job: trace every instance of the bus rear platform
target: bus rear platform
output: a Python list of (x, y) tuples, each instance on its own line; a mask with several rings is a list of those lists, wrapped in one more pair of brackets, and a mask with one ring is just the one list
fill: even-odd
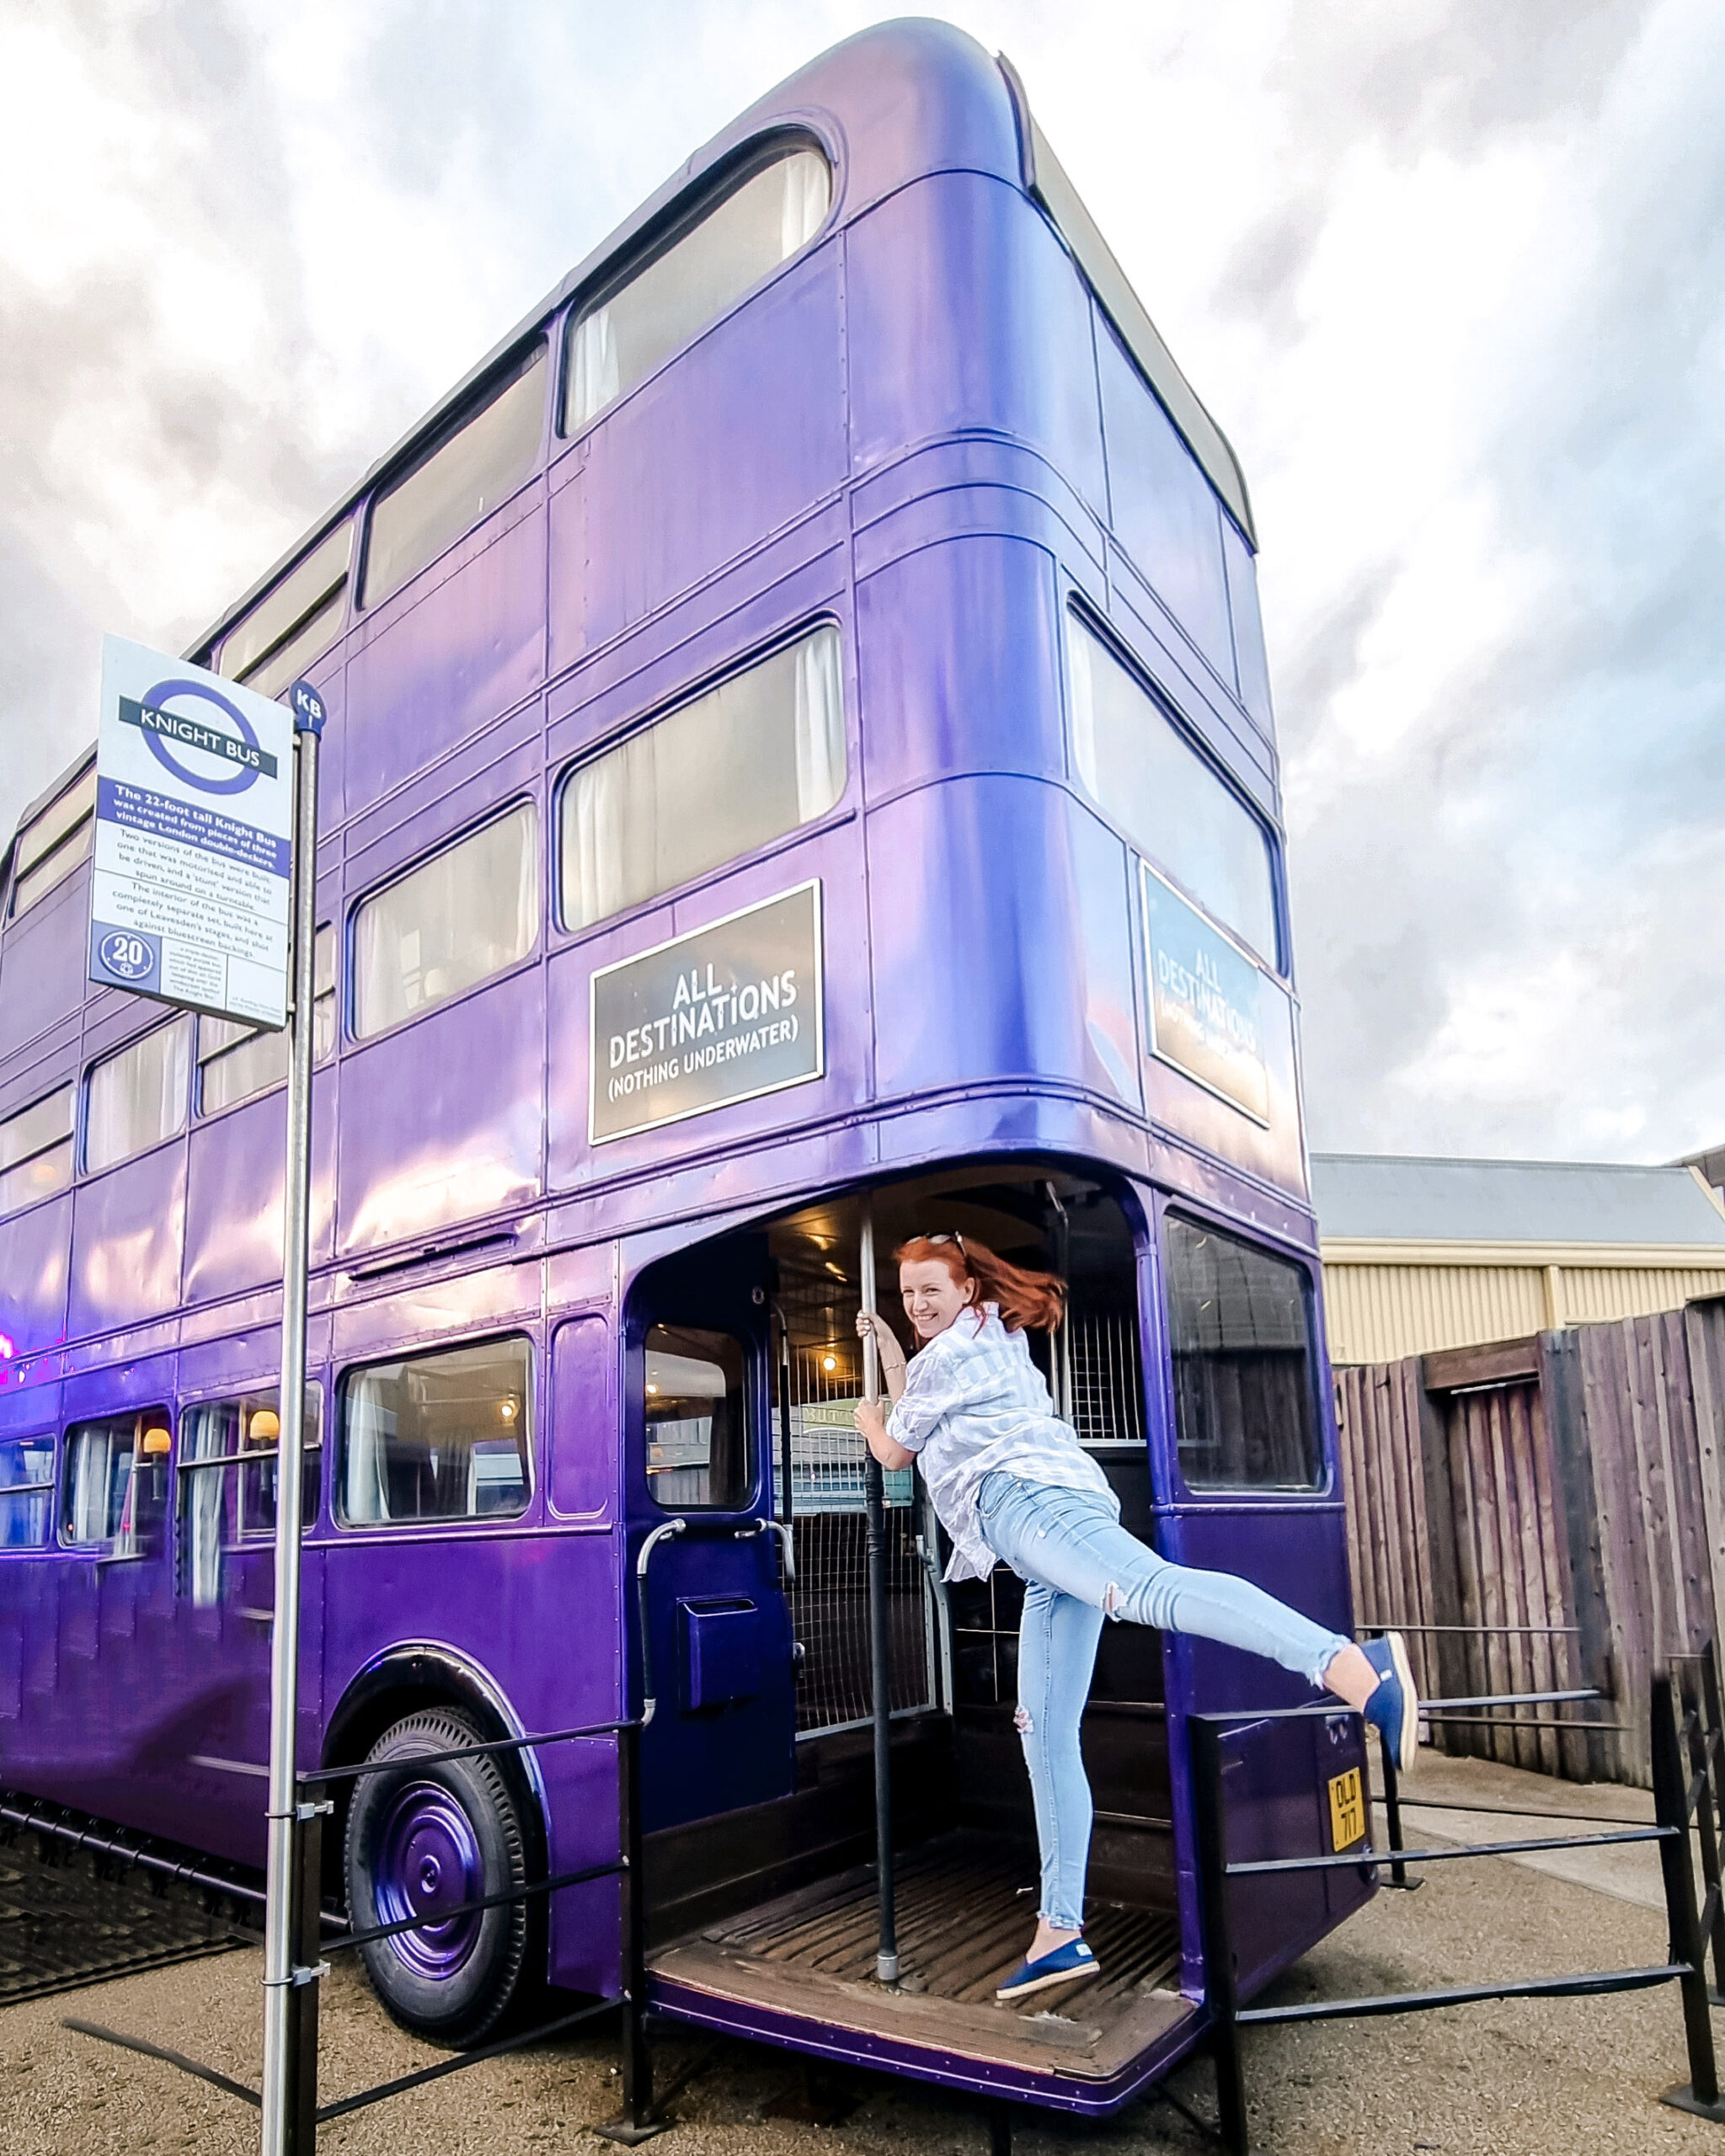
[(756, 2037), (823, 2057), (1076, 2112), (1108, 2113), (1168, 2066), (1197, 2034), (1198, 2006), (1173, 1988), (1181, 1960), (1178, 1919), (1171, 1911), (1093, 1906), (1087, 1931), (1103, 1972), (1098, 1978), (1040, 1993), (1017, 2007), (996, 2003), (993, 1993), (1022, 1959), (1035, 1910), (1035, 1854), (962, 1831), (937, 1838), (900, 1858), (896, 1878), (900, 1983), (885, 1988), (874, 1980), (878, 1923), (875, 1867), (861, 1865), (649, 1951), (649, 1998), (654, 2009), (686, 2022)]

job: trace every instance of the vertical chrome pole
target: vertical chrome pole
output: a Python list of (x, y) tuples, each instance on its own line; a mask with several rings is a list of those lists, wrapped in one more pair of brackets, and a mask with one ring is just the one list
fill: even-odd
[(261, 2145), (264, 2156), (289, 2156), (289, 2117), (295, 2071), (291, 2043), (293, 1843), (297, 1790), (296, 1752), (307, 1288), (311, 1103), (314, 1036), (317, 779), (323, 708), (315, 693), (296, 683), (293, 694), (296, 739), (296, 827), (292, 860), (292, 978), (285, 1187), (281, 1348), (271, 1667), (265, 1929), (264, 2022)]
[[(882, 1983), (896, 1983), (899, 1976), (891, 1815), (890, 1679), (888, 1594), (888, 1561), (883, 1469), (871, 1451), (865, 1473), (868, 1599), (879, 1924), (876, 1974)], [(860, 1235), (860, 1294), (862, 1310), (872, 1317), (876, 1312), (875, 1251), (871, 1201), (864, 1198)], [(863, 1342), (863, 1389), (866, 1401), (875, 1402), (880, 1393), (879, 1350), (871, 1329)]]

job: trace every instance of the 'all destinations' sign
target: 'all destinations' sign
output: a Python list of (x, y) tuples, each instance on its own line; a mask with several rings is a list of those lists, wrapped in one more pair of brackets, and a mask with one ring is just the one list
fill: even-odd
[(1153, 1053), (1262, 1123), (1269, 1123), (1270, 1084), (1263, 1033), (1263, 979), (1255, 965), (1167, 882), (1146, 865), (1142, 871)]
[(816, 1079), (824, 1074), (821, 887), (815, 880), (597, 972), (592, 976), (590, 1043), (591, 1141), (596, 1145)]

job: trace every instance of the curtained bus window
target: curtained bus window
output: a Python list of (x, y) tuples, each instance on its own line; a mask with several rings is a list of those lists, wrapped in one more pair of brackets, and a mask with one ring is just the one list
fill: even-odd
[[(271, 1387), (231, 1398), (189, 1406), (182, 1411), (177, 1473), (181, 1591), (197, 1607), (214, 1607), (222, 1599), (226, 1552), (249, 1543), (273, 1540), (275, 1527), (280, 1431), (280, 1390)], [(309, 1384), (306, 1389), (302, 1511), (302, 1530), (315, 1524), (318, 1510), (322, 1434), (320, 1387)]]
[(67, 1188), (72, 1178), (73, 1088), (68, 1084), (45, 1096), (0, 1123), (0, 1217)]
[(61, 1467), (60, 1539), (65, 1545), (83, 1548), (104, 1547), (115, 1555), (141, 1555), (165, 1503), (165, 1479), (172, 1439), (167, 1408), (158, 1406), (76, 1424), (67, 1433)]
[(644, 1411), (649, 1490), (657, 1504), (668, 1510), (736, 1508), (746, 1500), (752, 1483), (748, 1437), (746, 1361), (743, 1344), (729, 1334), (657, 1324), (647, 1334), (644, 1358)]
[(565, 926), (578, 929), (590, 926), (753, 851), (827, 814), (840, 800), (846, 781), (839, 632), (825, 626), (660, 718), (573, 771), (563, 787), (559, 815), (560, 878)]
[(1068, 662), (1074, 766), (1087, 792), (1147, 857), (1168, 873), (1204, 910), (1273, 968), (1279, 967), (1274, 874), (1268, 837), (1256, 817), (1152, 697), (1074, 612), (1068, 616)]
[[(207, 1116), (286, 1082), (291, 1037), (287, 1028), (268, 1032), (236, 1020), (206, 1016), (200, 1019), (198, 1046), (200, 1113)], [(314, 947), (313, 1059), (320, 1064), (332, 1053), (335, 1041), (334, 937), (333, 927), (326, 924), (317, 930)]]
[(537, 461), (543, 429), (546, 347), (537, 343), (470, 417), (377, 498), (372, 508), (364, 571), (363, 604), (371, 607), (393, 593), (512, 495), (531, 475)]
[(1170, 1214), (1166, 1219), (1168, 1313), (1179, 1463), (1185, 1482), (1192, 1490), (1315, 1489), (1323, 1479), (1314, 1382), (1308, 1279), (1303, 1267), (1252, 1245)]
[(88, 1080), (84, 1166), (92, 1173), (147, 1150), (184, 1129), (187, 1118), (190, 1071), (190, 1020), (184, 1017), (148, 1034), (92, 1068)]
[(539, 931), (536, 806), (526, 803), (435, 856), (360, 905), (354, 930), (353, 1024), (356, 1037), (364, 1039), (465, 990), (515, 963), (531, 949)]
[(517, 1516), (526, 1509), (531, 1492), (530, 1346), (525, 1338), (512, 1337), (373, 1366), (349, 1374), (343, 1388), (341, 1454), (337, 1470), (338, 1507), (341, 1521), (349, 1525)]
[(573, 434), (641, 381), (813, 238), (825, 222), (831, 200), (831, 173), (824, 154), (810, 147), (797, 147), (752, 173), (620, 285), (574, 319), (569, 338), (563, 431)]
[(19, 832), (15, 846), (11, 911), (14, 918), (22, 915), (72, 873), (92, 853), (97, 775), (93, 766)]
[(48, 1540), (51, 1518), (55, 1443), (51, 1433), (0, 1442), (0, 1549), (40, 1547)]

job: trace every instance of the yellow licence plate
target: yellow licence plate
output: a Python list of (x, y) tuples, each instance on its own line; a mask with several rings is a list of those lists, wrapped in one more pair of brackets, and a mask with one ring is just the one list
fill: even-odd
[(1333, 1853), (1339, 1854), (1365, 1838), (1367, 1828), (1360, 1771), (1356, 1767), (1329, 1780), (1328, 1792)]

